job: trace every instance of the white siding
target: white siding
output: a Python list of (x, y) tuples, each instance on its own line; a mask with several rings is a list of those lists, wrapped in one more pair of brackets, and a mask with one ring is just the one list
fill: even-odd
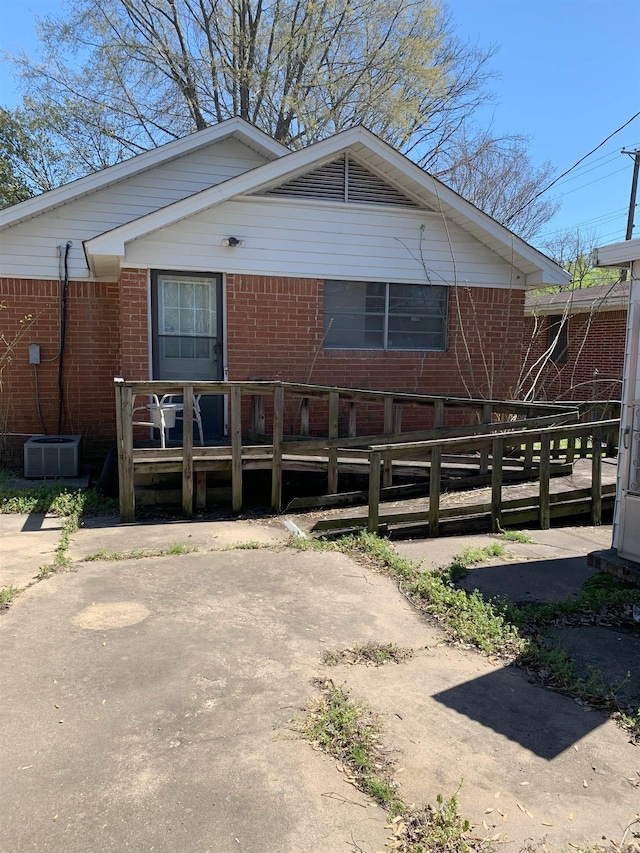
[[(226, 202), (127, 244), (125, 264), (150, 267), (268, 275), (409, 282), (423, 283), (429, 279), (434, 284), (524, 288), (525, 276), (456, 225), (450, 222), (448, 237), (441, 215), (427, 211), (407, 211), (396, 208), (378, 208), (272, 199), (240, 199)], [(222, 240), (230, 235), (245, 240), (245, 245), (232, 248), (222, 247)], [(426, 272), (420, 261), (420, 234), (424, 225), (422, 249)]]
[(81, 242), (265, 163), (267, 159), (237, 140), (226, 139), (130, 178), (112, 186), (87, 195), (0, 232), (0, 276), (30, 278), (56, 278), (58, 274), (57, 246), (71, 240), (73, 244), (70, 254), (70, 274), (75, 279), (90, 278)]

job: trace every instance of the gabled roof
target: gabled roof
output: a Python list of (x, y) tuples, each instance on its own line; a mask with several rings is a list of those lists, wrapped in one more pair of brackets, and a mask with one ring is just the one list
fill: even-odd
[(629, 295), (629, 282), (616, 282), (609, 284), (560, 291), (556, 293), (539, 295), (527, 294), (525, 301), (525, 315), (533, 315), (564, 314), (566, 310), (569, 314), (578, 313), (627, 310)]
[(90, 263), (94, 256), (125, 257), (125, 244), (236, 197), (263, 193), (281, 184), (333, 160), (347, 150), (362, 164), (392, 183), (421, 207), (436, 211), (448, 221), (452, 221), (522, 272), (528, 286), (569, 284), (570, 275), (544, 255), (439, 181), (363, 127), (355, 127), (282, 157), (148, 214), (87, 241), (85, 250)]
[(626, 267), (636, 260), (640, 260), (640, 238), (620, 242), (597, 248), (592, 253), (594, 264), (598, 267)]
[(78, 179), (60, 187), (0, 211), (0, 229), (6, 228), (72, 201), (125, 180), (182, 156), (193, 153), (214, 143), (234, 137), (270, 160), (280, 157), (290, 151), (286, 147), (244, 120), (236, 117), (226, 120), (215, 125), (140, 154), (112, 166)]

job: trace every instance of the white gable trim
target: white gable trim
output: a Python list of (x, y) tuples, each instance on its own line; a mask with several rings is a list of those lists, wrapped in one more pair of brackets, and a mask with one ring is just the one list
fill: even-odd
[(121, 226), (87, 241), (85, 245), (88, 258), (99, 254), (125, 259), (125, 244), (235, 197), (263, 191), (329, 161), (350, 148), (359, 161), (382, 174), (405, 192), (431, 209), (435, 207), (440, 215), (453, 221), (508, 262), (513, 264), (525, 274), (527, 286), (568, 284), (570, 275), (548, 258), (447, 187), (363, 127), (358, 127), (343, 132), (271, 162)]
[(6, 228), (72, 201), (132, 177), (143, 172), (233, 136), (270, 160), (281, 157), (290, 152), (287, 148), (244, 120), (236, 117), (222, 122), (133, 157), (127, 160), (10, 207), (0, 212), (0, 229)]

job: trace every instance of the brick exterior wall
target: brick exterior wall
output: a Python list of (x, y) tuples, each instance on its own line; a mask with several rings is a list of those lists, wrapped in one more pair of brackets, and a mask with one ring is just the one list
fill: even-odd
[[(118, 284), (70, 281), (68, 286), (66, 343), (63, 364), (64, 405), (63, 409), (62, 432), (66, 434), (79, 434), (96, 440), (112, 438), (115, 432), (113, 377), (120, 371), (118, 326), (119, 318)], [(13, 433), (37, 434), (43, 432), (36, 396), (36, 373), (28, 358), (28, 343), (40, 344), (42, 363), (36, 367), (42, 420), (49, 435), (58, 433), (58, 360), (60, 325), (59, 285), (56, 281), (0, 279), (0, 300), (5, 306), (0, 313), (0, 330), (9, 342), (21, 328), (21, 321), (30, 314), (35, 320), (13, 353), (3, 372), (0, 413), (2, 428)]]
[[(569, 316), (567, 360), (565, 364), (558, 364), (548, 361), (543, 370), (538, 385), (536, 398), (549, 400), (592, 399), (595, 391), (599, 399), (620, 399), (621, 383), (613, 380), (622, 380), (626, 330), (627, 314), (625, 310), (601, 311), (597, 314), (577, 313)], [(540, 316), (536, 330), (534, 317), (525, 317), (524, 354), (531, 340), (532, 344), (527, 363), (530, 367), (542, 356), (549, 346), (549, 316)], [(594, 370), (598, 371), (596, 384), (594, 385)]]
[[(238, 380), (252, 378), (462, 396), (508, 396), (516, 377), (524, 323), (524, 292), (487, 288), (459, 288), (451, 292), (448, 323), (448, 347), (446, 352), (400, 352), (323, 350), (323, 284), (322, 280), (227, 275), (227, 339), (229, 379)], [(146, 270), (124, 269), (119, 283), (69, 282), (67, 332), (64, 365), (65, 402), (62, 432), (82, 435), (90, 443), (105, 445), (115, 436), (113, 377), (119, 374), (132, 381), (149, 378), (148, 292)], [(28, 343), (40, 343), (42, 360), (55, 358), (59, 344), (59, 290), (58, 282), (0, 278), (0, 298), (7, 308), (0, 313), (0, 329), (10, 341), (27, 313), (37, 318), (4, 371), (2, 399), (3, 424), (9, 432), (30, 434), (42, 432), (36, 399), (34, 367), (28, 363)], [(40, 406), (47, 433), (57, 433), (58, 388), (58, 361), (42, 362), (37, 368)], [(402, 424), (412, 426), (412, 418), (409, 412)], [(379, 429), (377, 415), (370, 429)], [(415, 425), (428, 426), (422, 419)]]

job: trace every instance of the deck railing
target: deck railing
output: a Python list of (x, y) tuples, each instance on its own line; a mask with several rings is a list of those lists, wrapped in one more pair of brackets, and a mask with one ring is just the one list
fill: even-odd
[[(243, 470), (271, 469), (271, 506), (276, 512), (281, 510), (283, 469), (326, 470), (328, 495), (338, 492), (338, 470), (345, 454), (360, 455), (364, 464), (372, 453), (381, 453), (382, 486), (390, 486), (393, 476), (394, 448), (408, 447), (407, 442), (422, 442), (478, 438), (479, 471), (487, 475), (493, 443), (487, 436), (520, 428), (525, 432), (600, 414), (606, 404), (582, 408), (577, 404), (521, 403), (517, 401), (495, 401), (276, 382), (177, 382), (161, 381), (133, 382), (115, 378), (120, 506), (121, 520), (129, 522), (135, 519), (135, 473), (181, 472), (182, 476), (182, 514), (191, 517), (195, 506), (205, 506), (207, 471), (226, 471), (231, 473), (231, 499), (233, 512), (241, 511)], [(183, 434), (181, 446), (134, 447), (134, 410), (144, 398), (169, 394), (182, 396)], [(226, 440), (207, 447), (193, 446), (193, 395), (223, 395), (226, 400), (229, 428)], [(358, 435), (358, 410), (367, 407), (366, 425), (377, 414), (382, 433)], [(415, 409), (426, 428), (402, 431), (403, 410)], [(323, 437), (311, 437), (311, 427), (324, 421)], [(294, 413), (285, 431), (285, 412), (292, 401)], [(533, 454), (525, 452), (522, 463), (525, 468), (533, 466)], [(452, 421), (474, 421), (448, 425)]]

